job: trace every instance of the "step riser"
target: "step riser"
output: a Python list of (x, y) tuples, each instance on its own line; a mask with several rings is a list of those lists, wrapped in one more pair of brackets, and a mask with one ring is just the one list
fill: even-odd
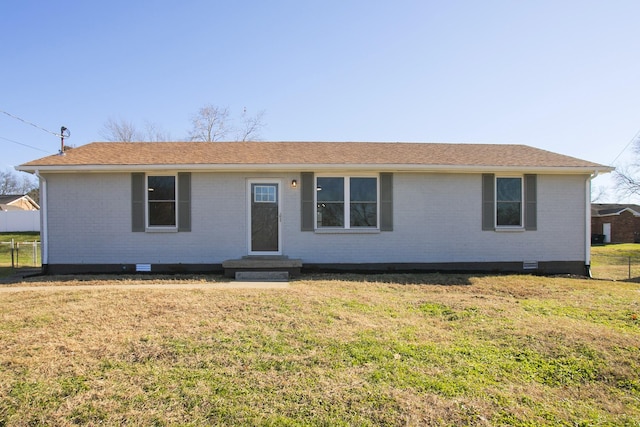
[(286, 271), (239, 271), (235, 273), (235, 280), (240, 281), (289, 281), (289, 273)]

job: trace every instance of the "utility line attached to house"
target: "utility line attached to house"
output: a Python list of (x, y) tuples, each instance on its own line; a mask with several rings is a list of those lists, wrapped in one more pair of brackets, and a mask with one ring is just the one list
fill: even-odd
[[(31, 122), (14, 115), (5, 111), (1, 110), (0, 109), (0, 113), (2, 113), (10, 117), (18, 120), (26, 124), (30, 125), (43, 131), (51, 134), (55, 136), (60, 138), (64, 137), (68, 137), (71, 135), (64, 135), (61, 133), (57, 133), (44, 128)], [(63, 129), (65, 129), (66, 130), (67, 129), (63, 127)]]
[[(70, 137), (70, 132), (65, 126), (61, 126), (60, 133), (57, 133), (44, 128), (29, 121), (14, 115), (10, 113), (0, 109), (0, 112), (10, 117), (48, 133), (60, 138), (61, 140), (61, 147), (59, 153), (64, 156), (65, 147), (64, 144), (64, 139)], [(16, 141), (8, 140), (11, 142), (17, 143), (21, 145), (27, 145), (25, 144), (21, 144)], [(7, 140), (9, 139), (3, 138)]]

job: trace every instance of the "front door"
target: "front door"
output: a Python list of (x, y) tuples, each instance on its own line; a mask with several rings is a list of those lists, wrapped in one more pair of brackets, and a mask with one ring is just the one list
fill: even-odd
[(249, 182), (250, 195), (249, 206), (249, 242), (250, 254), (280, 254), (280, 186), (278, 182), (268, 181), (259, 181), (255, 180)]

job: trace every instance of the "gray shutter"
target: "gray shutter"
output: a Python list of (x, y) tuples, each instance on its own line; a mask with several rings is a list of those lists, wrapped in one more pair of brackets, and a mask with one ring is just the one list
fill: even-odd
[(131, 173), (131, 189), (132, 211), (132, 232), (145, 232), (145, 173)]
[(537, 230), (537, 175), (524, 175), (524, 191), (525, 209), (524, 214), (525, 230)]
[(495, 174), (482, 174), (482, 230), (495, 230), (495, 192), (494, 188), (495, 182)]
[(380, 231), (393, 231), (393, 173), (380, 173)]
[(303, 172), (301, 175), (301, 231), (314, 231), (314, 217), (315, 193), (314, 172)]
[(187, 172), (182, 173), (178, 173), (178, 232), (190, 232), (191, 230), (191, 173)]

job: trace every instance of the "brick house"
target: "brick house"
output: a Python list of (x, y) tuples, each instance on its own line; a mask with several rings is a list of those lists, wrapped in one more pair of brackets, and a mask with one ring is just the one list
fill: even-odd
[(596, 241), (595, 235), (599, 235), (604, 236), (604, 243), (640, 243), (640, 205), (630, 204), (591, 204), (591, 221), (592, 235)]
[(585, 274), (590, 265), (590, 189), (592, 176), (613, 170), (607, 166), (522, 145), (338, 142), (139, 142), (131, 143), (92, 143), (21, 165), (16, 169), (36, 174), (40, 178), (41, 200), (43, 268), (48, 273), (120, 272), (142, 271), (163, 272), (225, 272), (242, 264), (270, 264), (296, 265), (307, 271), (487, 271)]

